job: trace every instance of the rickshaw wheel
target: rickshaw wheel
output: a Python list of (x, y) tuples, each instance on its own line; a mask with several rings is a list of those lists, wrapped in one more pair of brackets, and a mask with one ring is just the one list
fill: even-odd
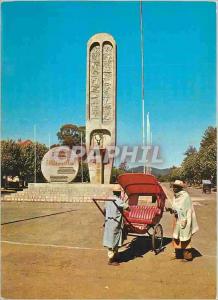
[(154, 254), (158, 254), (161, 251), (163, 243), (163, 229), (161, 224), (157, 224), (157, 226), (156, 224), (153, 231), (152, 240), (152, 250), (156, 253)]

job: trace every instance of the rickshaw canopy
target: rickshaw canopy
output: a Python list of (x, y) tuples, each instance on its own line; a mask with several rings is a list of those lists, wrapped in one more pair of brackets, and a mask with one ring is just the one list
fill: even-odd
[(155, 176), (149, 174), (139, 173), (127, 173), (120, 175), (118, 178), (118, 182), (121, 186), (126, 194), (127, 194), (129, 201), (129, 205), (136, 205), (138, 202), (138, 198), (140, 195), (147, 196), (157, 196), (158, 200), (159, 201), (163, 201), (165, 204), (165, 200), (167, 197), (158, 181)]

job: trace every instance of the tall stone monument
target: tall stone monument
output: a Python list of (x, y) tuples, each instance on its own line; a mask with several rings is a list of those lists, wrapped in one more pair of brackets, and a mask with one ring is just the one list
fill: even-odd
[(109, 184), (113, 162), (113, 158), (105, 159), (108, 147), (115, 146), (116, 142), (116, 43), (111, 35), (104, 33), (99, 33), (90, 38), (87, 45), (87, 91), (86, 102), (87, 106), (86, 119), (86, 147), (88, 152), (97, 150), (96, 155), (88, 164), (91, 184), (85, 184), (79, 183), (67, 184), (75, 179), (79, 166), (78, 159), (73, 159), (71, 150), (64, 146), (50, 149), (43, 158), (41, 167), (43, 174), (49, 183), (29, 183), (28, 188), (18, 193), (5, 196), (3, 201), (26, 201), (73, 202), (91, 202), (93, 197), (102, 198), (107, 198), (112, 196), (113, 189), (118, 185)]
[(99, 33), (90, 38), (87, 44), (87, 75), (86, 98), (86, 103), (87, 107), (86, 112), (86, 145), (87, 151), (94, 151), (96, 155), (96, 159), (88, 162), (90, 178), (91, 183), (102, 183), (106, 184), (110, 183), (110, 179), (113, 162), (112, 158), (105, 162), (106, 148), (109, 146), (115, 146), (116, 142), (116, 44), (114, 38), (110, 35), (106, 33)]

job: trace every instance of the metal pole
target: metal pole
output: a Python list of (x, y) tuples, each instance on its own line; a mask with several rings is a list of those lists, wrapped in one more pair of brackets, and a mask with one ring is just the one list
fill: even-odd
[(36, 125), (34, 125), (34, 183), (36, 183), (36, 169), (37, 159), (36, 154), (37, 156), (36, 145)]
[[(150, 144), (152, 150), (152, 132), (150, 129)], [(152, 168), (150, 164), (149, 171), (150, 175), (152, 172)]]
[[(83, 165), (82, 156), (81, 159), (81, 170), (82, 180), (82, 184), (83, 182)], [(81, 130), (81, 154), (83, 149), (82, 148), (83, 143), (82, 139), (83, 135)]]
[[(147, 116), (147, 148), (148, 146), (150, 150), (152, 146), (152, 135), (151, 128), (150, 119), (150, 115), (148, 111)], [(149, 155), (147, 164), (146, 169), (146, 174), (151, 174), (151, 166), (150, 161), (150, 157)]]
[[(147, 136), (146, 143), (147, 147), (150, 147), (150, 126), (149, 111), (147, 114), (147, 120), (146, 118), (147, 122), (146, 121)], [(149, 174), (149, 156), (148, 159), (146, 167), (146, 174)]]
[[(145, 145), (145, 119), (144, 102), (144, 47), (143, 30), (143, 15), (142, 0), (140, 2), (140, 25), (141, 43), (141, 78), (142, 82), (141, 85), (142, 103), (142, 140), (143, 148)], [(144, 162), (143, 170), (144, 174), (146, 171), (146, 167)]]
[(50, 151), (51, 141), (51, 137), (49, 132), (48, 136), (49, 144), (49, 149)]

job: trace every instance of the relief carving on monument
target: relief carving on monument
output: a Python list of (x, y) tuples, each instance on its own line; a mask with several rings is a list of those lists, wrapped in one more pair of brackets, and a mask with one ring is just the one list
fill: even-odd
[(88, 40), (87, 47), (87, 80), (86, 105), (87, 109), (86, 132), (86, 149), (92, 153), (91, 159), (88, 164), (90, 179), (91, 183), (107, 184), (110, 182), (113, 159), (110, 155), (108, 149), (116, 145), (116, 63), (116, 43), (114, 39), (110, 34), (104, 33), (97, 33)]
[(110, 144), (111, 138), (111, 134), (108, 130), (102, 129), (95, 129), (91, 134), (90, 144), (91, 148), (96, 149), (94, 148), (104, 149)]
[(103, 122), (111, 121), (113, 117), (112, 102), (113, 79), (113, 46), (109, 43), (107, 42), (103, 44), (103, 78), (102, 89), (103, 99), (102, 118)]
[(90, 119), (96, 119), (100, 118), (100, 46), (98, 43), (94, 43), (90, 51), (90, 92), (89, 90), (90, 98), (90, 107), (89, 105), (90, 113)]

